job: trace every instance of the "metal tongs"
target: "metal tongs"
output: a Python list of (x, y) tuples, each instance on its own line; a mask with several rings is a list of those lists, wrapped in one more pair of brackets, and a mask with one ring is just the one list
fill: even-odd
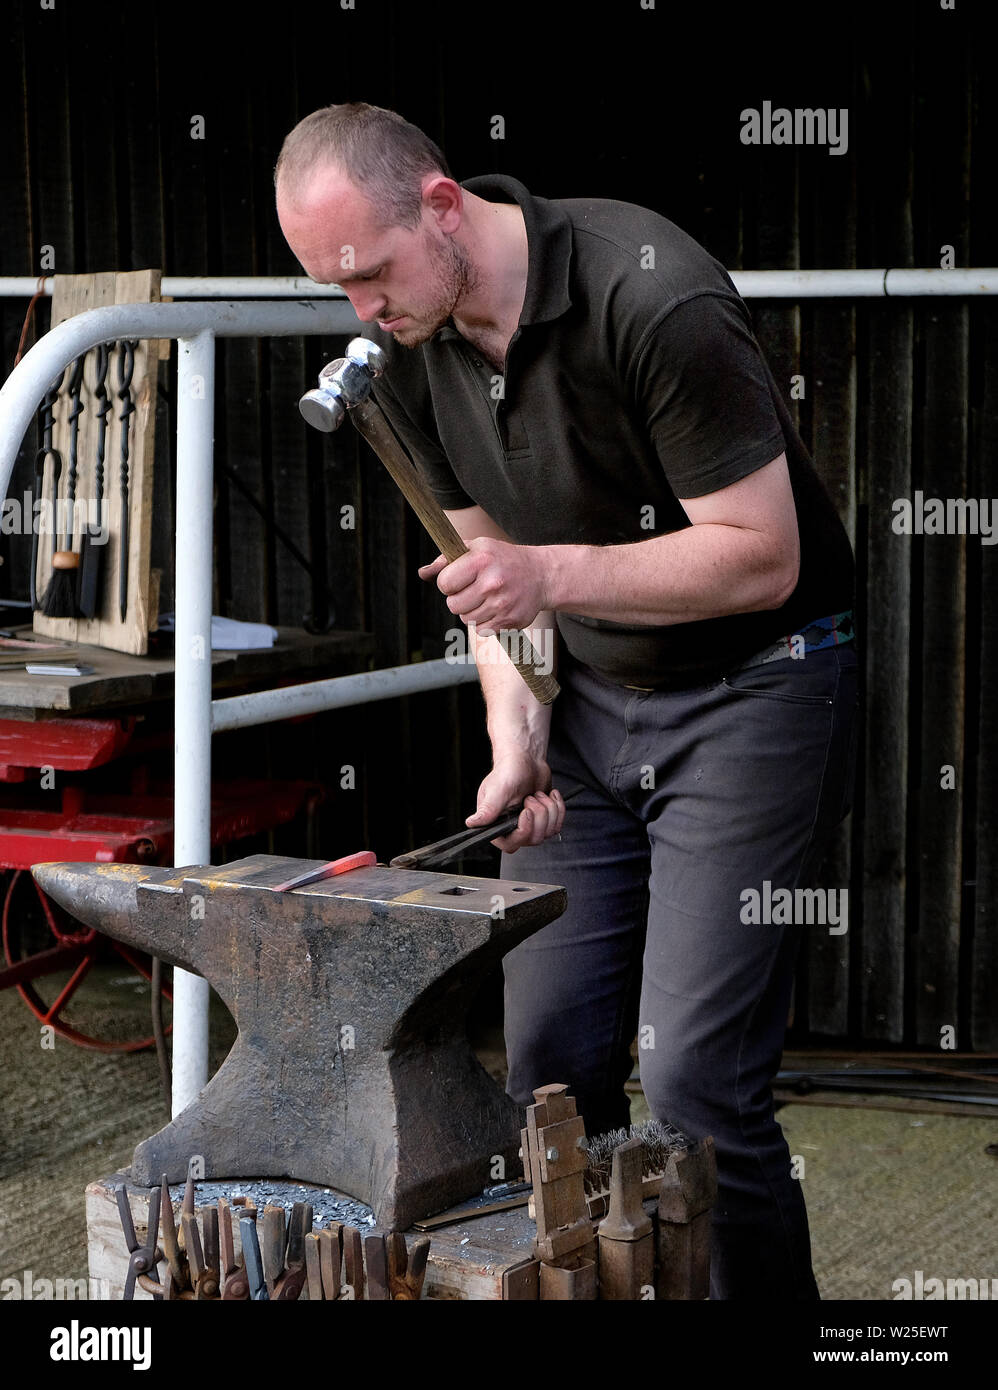
[[(390, 861), (390, 867), (430, 869), (449, 862), (474, 845), (510, 833), (515, 829), (523, 807), (522, 803), (518, 807), (486, 826), (467, 829), (428, 845), (397, 856)], [(571, 791), (561, 794), (564, 801), (568, 802), (581, 791), (582, 787), (577, 787)]]

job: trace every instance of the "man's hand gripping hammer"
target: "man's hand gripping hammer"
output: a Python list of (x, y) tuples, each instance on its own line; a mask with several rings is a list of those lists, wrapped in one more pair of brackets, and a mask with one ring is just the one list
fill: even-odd
[[(384, 354), (378, 345), (361, 337), (349, 342), (346, 355), (327, 364), (319, 374), (319, 388), (304, 394), (298, 407), (306, 422), (322, 432), (337, 430), (348, 410), (353, 423), (378, 455), (442, 554), (451, 562), (468, 552), (464, 542), (419, 475), (416, 467), (397, 439), (372, 394), (371, 383), (384, 370)], [(560, 689), (553, 676), (540, 673), (543, 664), (526, 634), (520, 630), (502, 645), (533, 695), (541, 704), (551, 704)]]

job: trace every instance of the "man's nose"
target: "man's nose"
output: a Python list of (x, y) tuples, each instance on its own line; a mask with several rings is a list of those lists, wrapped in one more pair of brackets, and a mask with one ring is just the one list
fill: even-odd
[(384, 295), (378, 292), (356, 287), (345, 289), (347, 296), (359, 319), (363, 322), (374, 322), (383, 311), (386, 303)]

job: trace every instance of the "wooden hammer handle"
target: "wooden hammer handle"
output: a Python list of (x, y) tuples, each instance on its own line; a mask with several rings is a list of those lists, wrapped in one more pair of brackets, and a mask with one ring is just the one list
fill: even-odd
[[(369, 397), (348, 411), (356, 427), (378, 455), (442, 554), (451, 562), (468, 552), (468, 547), (423, 481), (416, 467), (400, 445), (375, 400)], [(507, 652), (530, 691), (541, 704), (550, 704), (560, 691), (554, 676), (540, 673), (541, 660), (526, 634), (520, 630), (517, 634), (518, 653), (506, 648)]]

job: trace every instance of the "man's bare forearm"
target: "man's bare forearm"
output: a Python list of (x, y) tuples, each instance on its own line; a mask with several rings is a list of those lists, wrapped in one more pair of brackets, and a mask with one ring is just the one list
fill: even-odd
[(623, 622), (667, 625), (781, 607), (796, 584), (796, 555), (787, 556), (786, 563), (774, 561), (771, 543), (756, 531), (718, 524), (703, 524), (648, 540), (614, 546), (560, 545), (544, 547), (544, 567), (548, 577), (547, 598), (554, 610)]
[[(552, 707), (540, 704), (531, 693), (496, 637), (480, 637), (473, 626), (469, 625), (469, 641), (478, 666), (478, 672), (487, 708), (487, 726), (495, 760), (518, 754), (541, 762), (546, 759)], [(540, 658), (550, 658), (552, 675), (556, 666), (557, 633), (553, 613), (540, 613), (532, 626), (525, 630)]]

